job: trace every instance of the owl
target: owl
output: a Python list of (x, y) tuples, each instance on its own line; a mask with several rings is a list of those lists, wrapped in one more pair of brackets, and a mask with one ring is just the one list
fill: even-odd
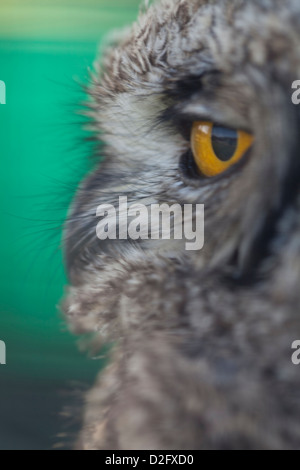
[[(93, 349), (110, 344), (107, 366), (85, 398), (81, 431), (75, 447), (83, 450), (296, 449), (300, 447), (300, 368), (292, 361), (293, 345), (300, 337), (300, 111), (292, 102), (292, 83), (300, 77), (300, 3), (294, 0), (159, 0), (142, 8), (137, 22), (108, 45), (103, 56), (95, 62), (88, 91), (87, 110), (89, 125), (97, 144), (95, 167), (80, 185), (65, 226), (65, 259), (70, 282), (62, 308), (72, 333), (88, 336)], [(128, 203), (142, 205), (149, 209), (155, 204), (204, 206), (204, 247), (200, 250), (188, 251), (184, 240), (160, 237), (100, 239), (96, 236), (97, 208), (102, 203), (118, 208), (119, 221), (124, 215), (118, 203), (120, 197), (127, 197)]]

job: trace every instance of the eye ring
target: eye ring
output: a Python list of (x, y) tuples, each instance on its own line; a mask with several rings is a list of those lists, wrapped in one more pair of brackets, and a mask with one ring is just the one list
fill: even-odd
[(214, 124), (213, 122), (203, 121), (195, 121), (192, 127), (191, 136), (191, 146), (194, 162), (199, 174), (207, 178), (215, 177), (222, 174), (242, 159), (246, 154), (252, 145), (254, 139), (252, 135), (242, 130), (235, 130)]

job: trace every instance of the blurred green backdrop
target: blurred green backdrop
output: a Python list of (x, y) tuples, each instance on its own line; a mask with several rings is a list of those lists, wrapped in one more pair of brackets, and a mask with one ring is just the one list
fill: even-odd
[(7, 89), (7, 105), (0, 105), (1, 164), (0, 181), (0, 339), (7, 343), (7, 366), (0, 366), (0, 449), (48, 449), (58, 442), (66, 449), (78, 423), (66, 423), (59, 415), (64, 405), (73, 400), (68, 390), (75, 390), (73, 383), (91, 384), (101, 365), (101, 360), (93, 361), (81, 355), (77, 350), (74, 338), (68, 334), (56, 306), (61, 298), (66, 284), (60, 247), (63, 221), (79, 181), (89, 168), (89, 146), (85, 141), (76, 110), (84, 97), (80, 85), (88, 81), (87, 71), (94, 61), (100, 43), (110, 30), (130, 24), (137, 15), (139, 0), (0, 0), (0, 79), (5, 81)]

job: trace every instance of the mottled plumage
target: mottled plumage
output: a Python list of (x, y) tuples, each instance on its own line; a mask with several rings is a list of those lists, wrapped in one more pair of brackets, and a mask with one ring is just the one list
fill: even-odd
[[(291, 362), (291, 343), (300, 337), (300, 202), (299, 109), (291, 103), (291, 83), (300, 77), (300, 3), (295, 0), (162, 0), (147, 9), (128, 33), (107, 50), (104, 59), (96, 63), (90, 93), (89, 114), (93, 131), (104, 146), (101, 150), (104, 159), (81, 185), (66, 227), (66, 255), (71, 284), (63, 308), (70, 327), (76, 334), (95, 333), (97, 344), (115, 341), (109, 364), (86, 399), (83, 424), (78, 446), (85, 449), (283, 449), (300, 447), (300, 369)], [(118, 204), (119, 195), (127, 195), (130, 202), (205, 204), (205, 247), (197, 253), (184, 250), (184, 241), (99, 241), (96, 236), (96, 207), (103, 203)], [(186, 157), (190, 151), (189, 134), (193, 121), (205, 118), (229, 127), (246, 129), (255, 135), (254, 147), (242, 163), (225, 174), (211, 179), (192, 178), (185, 169)]]

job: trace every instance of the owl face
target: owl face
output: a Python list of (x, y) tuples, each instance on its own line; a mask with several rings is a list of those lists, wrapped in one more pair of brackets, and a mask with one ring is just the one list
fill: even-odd
[[(300, 256), (300, 205), (299, 110), (292, 102), (292, 83), (300, 77), (300, 8), (297, 0), (163, 0), (154, 2), (117, 44), (110, 47), (101, 61), (96, 63), (91, 85), (88, 110), (99, 147), (100, 161), (80, 187), (66, 224), (65, 241), (67, 267), (71, 283), (63, 308), (71, 329), (77, 333), (95, 333), (96, 348), (105, 340), (117, 340), (113, 366), (87, 399), (86, 427), (81, 436), (86, 448), (132, 449), (255, 448), (299, 448), (300, 386), (299, 370), (291, 363), (291, 344), (300, 338), (299, 304)], [(99, 240), (96, 235), (97, 207), (102, 204), (118, 205), (120, 196), (149, 208), (154, 204), (203, 204), (205, 208), (205, 242), (202, 251), (186, 251), (184, 240)]]
[[(66, 255), (69, 275), (75, 291), (88, 285), (94, 293), (115, 279), (126, 278), (128, 271), (149, 264), (194, 272), (193, 283), (204, 272), (228, 279), (235, 285), (255, 283), (260, 280), (271, 285), (273, 277), (289, 271), (290, 290), (299, 278), (297, 241), (299, 237), (299, 192), (300, 159), (298, 153), (298, 137), (299, 113), (291, 101), (291, 84), (300, 74), (300, 8), (296, 1), (245, 1), (163, 0), (148, 9), (119, 43), (108, 49), (103, 60), (96, 64), (90, 91), (89, 113), (96, 136), (105, 146), (100, 148), (103, 159), (82, 184), (74, 203), (66, 228)], [(96, 210), (99, 204), (118, 204), (119, 196), (126, 196), (131, 203), (154, 204), (205, 204), (205, 246), (200, 252), (188, 253), (182, 241), (124, 240), (99, 241), (96, 236)], [(81, 300), (75, 299), (77, 318)], [(112, 291), (118, 296), (120, 281)], [(92, 320), (85, 329), (94, 329)]]

